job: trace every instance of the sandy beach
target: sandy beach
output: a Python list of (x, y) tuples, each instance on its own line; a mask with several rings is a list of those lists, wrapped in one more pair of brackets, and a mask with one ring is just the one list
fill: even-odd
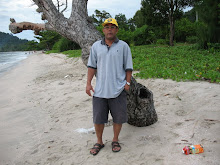
[[(68, 58), (64, 55), (60, 54), (52, 54), (48, 55), (41, 53), (37, 53), (30, 56), (15, 68), (0, 77), (0, 165), (97, 165), (101, 164), (110, 165), (177, 165), (181, 164), (188, 165), (219, 165), (220, 159), (220, 85), (212, 83), (199, 81), (193, 82), (176, 82), (171, 80), (155, 79), (135, 79), (140, 83), (144, 85), (153, 92), (156, 111), (158, 115), (158, 122), (148, 127), (135, 127), (128, 124), (124, 124), (120, 136), (120, 142), (123, 149), (118, 153), (111, 152), (112, 129), (111, 125), (106, 126), (104, 132), (104, 138), (105, 146), (96, 157), (89, 154), (90, 149), (96, 141), (96, 136), (93, 128), (92, 115), (92, 98), (85, 93), (85, 89), (87, 76), (87, 68), (82, 62), (81, 58)], [(204, 147), (204, 153), (193, 155), (186, 155), (182, 153), (182, 147), (192, 144), (202, 144)]]

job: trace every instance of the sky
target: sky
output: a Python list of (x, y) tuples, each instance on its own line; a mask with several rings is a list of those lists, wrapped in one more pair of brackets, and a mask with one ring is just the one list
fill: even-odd
[[(7, 33), (11, 33), (9, 30), (10, 18), (14, 18), (17, 22), (23, 22), (44, 23), (41, 19), (41, 14), (40, 14), (36, 12), (37, 6), (31, 1), (33, 0), (0, 0), (0, 31), (3, 32)], [(111, 14), (112, 17), (120, 13), (125, 14), (125, 15), (127, 19), (131, 18), (135, 15), (136, 11), (140, 9), (141, 5), (141, 0), (108, 0), (88, 0), (88, 5), (87, 7), (89, 16), (93, 14), (96, 9), (102, 11), (104, 10)], [(29, 30), (26, 30), (22, 32), (17, 34), (12, 34), (22, 39), (35, 40), (33, 31)], [(69, 6), (67, 9), (64, 13), (64, 15), (68, 18), (70, 14), (71, 10), (71, 4), (72, 0), (68, 0)]]

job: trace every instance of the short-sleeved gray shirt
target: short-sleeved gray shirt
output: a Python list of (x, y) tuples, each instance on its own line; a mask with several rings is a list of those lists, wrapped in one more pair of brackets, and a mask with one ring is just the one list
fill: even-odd
[(90, 54), (87, 66), (89, 67), (97, 70), (96, 77), (96, 85), (94, 95), (95, 97), (106, 98), (115, 98), (120, 95), (120, 94), (123, 90), (126, 83), (126, 71), (129, 70), (133, 70), (132, 56), (131, 53), (129, 46), (124, 41), (116, 39), (114, 43), (110, 47), (105, 43), (105, 39), (104, 39), (94, 43), (90, 51)]

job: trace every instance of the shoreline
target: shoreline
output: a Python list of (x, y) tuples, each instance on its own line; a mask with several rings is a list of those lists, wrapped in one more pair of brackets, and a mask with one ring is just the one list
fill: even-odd
[[(0, 68), (1, 66), (0, 71), (0, 76), (2, 76), (7, 73), (7, 72), (11, 70), (20, 64), (22, 61), (26, 59), (34, 53), (38, 53), (37, 52), (39, 53), (40, 51), (35, 52), (33, 51), (14, 51), (10, 52), (1, 52), (0, 51), (0, 55), (3, 55), (4, 57), (4, 54), (1, 54), (2, 53), (8, 54), (12, 53), (10, 54), (15, 55), (15, 53), (21, 53), (26, 56), (25, 58), (21, 58), (21, 55), (17, 56), (13, 57), (15, 58), (18, 57), (20, 58), (13, 61), (9, 61), (1, 63), (0, 64), (1, 65)], [(9, 65), (5, 67), (4, 65)], [(3, 68), (1, 67), (4, 66)]]
[[(22, 63), (0, 77), (0, 145), (2, 146), (0, 150), (0, 164), (14, 164), (19, 165), (38, 164), (42, 165), (47, 164), (112, 164), (118, 164), (123, 165), (132, 164), (164, 164), (171, 165), (183, 163), (187, 165), (193, 164), (218, 164), (220, 161), (220, 135), (219, 131), (220, 121), (220, 85), (201, 81), (191, 82), (175, 82), (171, 80), (155, 79), (135, 79), (140, 83), (144, 85), (153, 92), (155, 108), (158, 115), (158, 122), (148, 127), (135, 127), (128, 124), (124, 124), (120, 135), (120, 142), (123, 149), (118, 153), (112, 153), (111, 148), (112, 130), (112, 126), (105, 127), (104, 135), (103, 135), (105, 146), (96, 157), (89, 154), (90, 149), (96, 141), (96, 136), (91, 128), (93, 127), (92, 118), (92, 98), (86, 95), (85, 90), (87, 69), (82, 62), (81, 58), (68, 58), (64, 55), (60, 54), (45, 54), (37, 52), (21, 62)], [(183, 147), (191, 144), (202, 144), (204, 147), (204, 153), (193, 155), (185, 155), (181, 152)], [(92, 130), (85, 133), (79, 133), (76, 129), (81, 129)]]

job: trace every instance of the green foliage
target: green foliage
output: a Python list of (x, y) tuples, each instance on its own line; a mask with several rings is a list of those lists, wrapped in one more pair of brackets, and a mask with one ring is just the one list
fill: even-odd
[(202, 3), (197, 6), (199, 13), (199, 19), (202, 23), (201, 22), (202, 27), (200, 29), (199, 25), (197, 30), (201, 32), (199, 33), (198, 34), (200, 48), (208, 49), (208, 43), (220, 43), (220, 27), (219, 14), (219, 10), (220, 10), (218, 6), (219, 5), (219, 1), (217, 0), (203, 0)]
[(194, 44), (198, 42), (198, 37), (196, 36), (188, 36), (190, 37), (186, 37), (186, 42), (192, 44)]
[(39, 48), (39, 43), (36, 41), (32, 40), (32, 41), (27, 42), (27, 50), (26, 48), (27, 51), (36, 50), (41, 50), (40, 46)]
[(156, 44), (161, 45), (166, 45), (167, 43), (168, 42), (164, 39), (158, 39), (156, 42)]
[[(169, 14), (172, 14), (173, 16), (174, 20), (178, 20), (179, 19), (183, 16), (183, 12), (182, 11), (185, 7), (190, 5), (191, 0), (174, 0), (172, 5), (171, 1), (157, 0), (142, 0), (141, 3), (141, 8), (139, 13), (139, 11), (136, 13), (134, 19), (137, 16), (138, 21), (139, 27), (143, 26), (145, 24), (155, 27), (164, 27), (168, 25), (169, 25)], [(173, 14), (172, 12), (171, 8), (173, 7)], [(143, 23), (141, 24), (139, 24), (139, 23)], [(141, 20), (138, 19), (140, 18)]]
[(220, 43), (209, 43), (207, 44), (208, 46), (208, 50), (213, 53), (216, 52), (220, 52)]
[(133, 18), (133, 21), (137, 28), (138, 27), (139, 28), (146, 24), (144, 21), (144, 16), (142, 12), (140, 11), (142, 10), (138, 10), (135, 14)]
[(186, 18), (182, 18), (182, 19), (176, 21), (175, 24), (175, 40), (178, 42), (185, 42), (187, 37), (191, 36), (195, 36), (196, 34), (196, 23), (193, 23)]
[(195, 8), (192, 8), (192, 9), (184, 13), (183, 18), (187, 18), (189, 21), (194, 22), (196, 21), (196, 12)]
[(102, 34), (103, 34), (104, 37), (103, 30), (103, 26), (101, 25), (97, 26), (96, 25), (96, 29)]
[(166, 3), (162, 0), (142, 0), (141, 3), (141, 9), (140, 9), (143, 21), (144, 24), (140, 25), (143, 26), (145, 24), (155, 27), (167, 25), (169, 24), (169, 20), (168, 13), (169, 8)]
[(131, 18), (128, 20), (128, 24), (129, 30), (134, 31), (135, 31), (135, 25), (134, 20), (135, 19)]
[(95, 10), (95, 14), (92, 15), (91, 18), (94, 25), (97, 26), (101, 25), (104, 21), (105, 19), (110, 18), (111, 18), (111, 17), (110, 13), (109, 13), (104, 10), (103, 11)]
[(28, 40), (19, 39), (18, 37), (14, 36), (11, 34), (6, 33), (2, 32), (0, 32), (0, 51), (5, 51), (3, 52), (10, 51), (22, 51), (27, 50), (27, 46), (26, 45), (28, 42)]
[(139, 46), (131, 47), (132, 55), (133, 56), (134, 70), (140, 71), (135, 75), (141, 78), (158, 78), (171, 79), (177, 81), (202, 80), (206, 80), (211, 82), (215, 82), (220, 83), (220, 52), (212, 52), (204, 50), (198, 50), (194, 49), (189, 45), (179, 45), (174, 47), (164, 46), (160, 46), (158, 47), (151, 45), (147, 46)]
[(60, 52), (57, 50), (51, 50), (46, 52), (46, 54), (55, 53), (61, 53), (67, 55), (67, 57), (71, 58), (72, 57), (80, 57), (81, 55), (81, 51), (82, 53), (81, 49), (77, 50), (71, 50)]
[(209, 36), (208, 33), (208, 29), (207, 25), (203, 22), (200, 21), (196, 23), (197, 28), (196, 33), (197, 31), (198, 43), (198, 48), (201, 49), (208, 49), (208, 44), (207, 46)]
[[(154, 34), (158, 34), (157, 31), (161, 31), (161, 29), (162, 29), (166, 30), (169, 25), (170, 27), (170, 42), (169, 44), (173, 46), (173, 39), (175, 32), (174, 25), (175, 21), (181, 18), (183, 14), (183, 9), (190, 4), (191, 0), (174, 0), (170, 1), (158, 0), (142, 0), (141, 3), (141, 7), (140, 12), (137, 12), (138, 16), (138, 23), (144, 23), (140, 26), (147, 25), (153, 27), (153, 30)], [(160, 35), (165, 33), (159, 33), (160, 36), (156, 35), (157, 38), (167, 38), (167, 33), (164, 37)], [(140, 21), (139, 17), (144, 20)]]
[[(171, 79), (177, 81), (188, 81), (203, 80), (211, 82), (220, 83), (220, 52), (213, 52), (205, 50), (200, 50), (192, 49), (192, 45), (180, 44), (174, 47), (164, 46), (149, 45), (139, 46), (132, 46), (131, 48), (134, 66), (134, 70), (139, 71), (135, 76), (146, 79), (149, 78), (158, 78)], [(61, 53), (68, 55), (68, 57), (81, 57), (81, 50), (72, 50), (66, 51)]]
[(45, 54), (56, 53), (60, 53), (60, 51), (56, 50), (49, 50), (45, 52), (47, 53)]
[[(220, 24), (220, 14), (218, 14), (218, 24)], [(218, 13), (220, 13), (220, 2), (218, 5)]]
[(120, 29), (127, 30), (129, 30), (128, 21), (126, 18), (127, 17), (123, 14), (119, 13), (119, 14), (115, 16), (115, 20), (116, 19)]
[(41, 50), (51, 50), (53, 46), (55, 43), (56, 42), (61, 38), (61, 35), (54, 31), (41, 31), (39, 35), (40, 36), (35, 36), (35, 38), (39, 39), (40, 42), (39, 45), (38, 45)]
[(126, 43), (130, 45), (132, 41), (132, 32), (129, 30), (125, 31), (127, 30), (121, 29), (119, 27), (119, 33), (118, 31), (117, 37), (121, 40), (125, 41)]
[(71, 50), (62, 52), (63, 54), (68, 55), (69, 58), (74, 57), (80, 57), (82, 52), (81, 49), (79, 50)]
[(156, 36), (151, 27), (150, 27), (146, 25), (142, 26), (141, 28), (137, 28), (133, 33), (133, 41), (135, 45), (144, 45), (154, 43), (156, 40)]
[(67, 50), (78, 49), (80, 48), (79, 45), (74, 42), (67, 39), (63, 37), (61, 37), (53, 46), (52, 50), (57, 50), (58, 52), (62, 52)]

